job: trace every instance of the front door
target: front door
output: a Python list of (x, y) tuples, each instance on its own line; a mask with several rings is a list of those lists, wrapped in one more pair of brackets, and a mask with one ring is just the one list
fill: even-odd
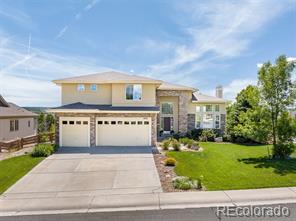
[(170, 131), (171, 129), (171, 117), (164, 117), (164, 131)]

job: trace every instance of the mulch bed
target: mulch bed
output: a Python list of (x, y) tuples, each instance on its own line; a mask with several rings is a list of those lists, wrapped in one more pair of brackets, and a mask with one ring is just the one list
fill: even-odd
[(164, 192), (179, 192), (198, 191), (203, 191), (201, 190), (193, 189), (187, 190), (175, 189), (172, 183), (173, 178), (177, 177), (176, 173), (174, 171), (175, 166), (166, 166), (165, 163), (165, 159), (167, 158), (164, 153), (159, 152), (159, 150), (155, 149), (153, 152), (154, 162), (155, 160), (156, 167), (158, 171), (159, 176), (163, 191)]

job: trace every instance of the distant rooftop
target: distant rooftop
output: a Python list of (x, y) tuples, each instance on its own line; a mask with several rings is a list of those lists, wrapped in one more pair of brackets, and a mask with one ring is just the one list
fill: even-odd
[(199, 92), (195, 92), (194, 94), (193, 92), (192, 101), (194, 102), (198, 102), (202, 103), (205, 102), (205, 103), (209, 102), (224, 103), (229, 101), (223, 98), (219, 98), (215, 96), (206, 95)]
[(6, 102), (4, 98), (0, 95), (0, 118), (18, 117), (37, 117), (38, 115), (25, 109), (14, 104), (9, 102)]

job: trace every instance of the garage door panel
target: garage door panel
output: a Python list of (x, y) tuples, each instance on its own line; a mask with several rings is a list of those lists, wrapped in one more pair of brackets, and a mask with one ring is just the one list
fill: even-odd
[(82, 147), (89, 147), (89, 139), (90, 141), (89, 134), (89, 130), (90, 132), (89, 125), (89, 118), (73, 118), (63, 117), (65, 118), (61, 118), (60, 127), (60, 135), (61, 141), (60, 139), (61, 146)]
[(144, 118), (97, 118), (97, 145), (100, 146), (150, 146), (150, 140), (151, 124), (150, 119)]

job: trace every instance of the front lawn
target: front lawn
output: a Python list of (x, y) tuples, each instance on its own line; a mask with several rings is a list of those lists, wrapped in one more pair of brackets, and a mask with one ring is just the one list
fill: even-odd
[[(241, 189), (245, 189), (271, 187), (279, 187), (296, 186), (296, 158), (285, 160), (269, 160), (267, 157), (267, 145), (255, 146), (249, 146), (234, 144), (206, 143), (200, 143), (200, 144), (204, 150), (201, 152), (168, 152), (167, 155), (175, 158), (178, 162), (175, 171), (177, 175), (190, 177), (196, 179), (203, 175), (204, 179), (203, 183), (207, 190), (218, 190)], [(296, 157), (295, 152), (293, 157)], [(270, 145), (270, 151), (272, 148)]]
[(5, 191), (12, 185), (27, 173), (35, 166), (45, 158), (41, 157), (35, 158), (28, 155), (25, 155), (21, 156), (15, 157), (0, 161), (0, 194), (1, 194)]

